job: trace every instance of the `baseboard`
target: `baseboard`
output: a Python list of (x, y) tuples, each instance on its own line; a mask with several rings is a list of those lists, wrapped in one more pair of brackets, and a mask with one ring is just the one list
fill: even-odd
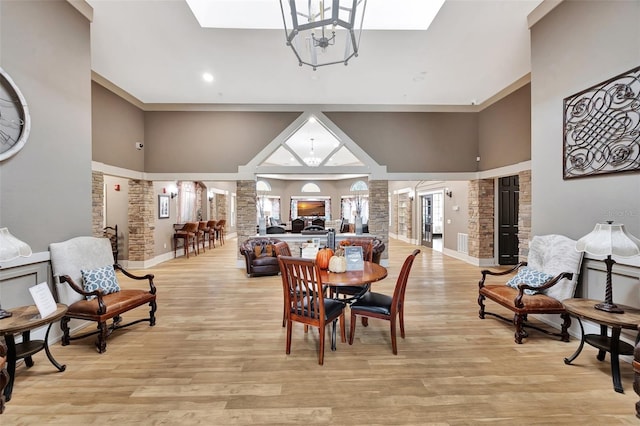
[(443, 254), (457, 259), (476, 266), (481, 267), (491, 267), (496, 265), (493, 258), (489, 259), (485, 258), (481, 259), (470, 256), (468, 254), (462, 253), (451, 249), (443, 248)]

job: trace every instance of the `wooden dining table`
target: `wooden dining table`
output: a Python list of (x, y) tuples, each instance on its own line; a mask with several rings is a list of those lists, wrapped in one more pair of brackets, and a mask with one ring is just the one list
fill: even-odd
[(340, 287), (362, 287), (362, 291), (352, 297), (353, 298), (343, 299), (347, 302), (354, 300), (362, 296), (368, 289), (370, 284), (374, 282), (379, 281), (387, 277), (387, 269), (379, 264), (369, 261), (364, 261), (363, 270), (351, 271), (340, 273), (331, 272), (327, 270), (321, 270), (320, 277), (323, 285), (334, 288), (336, 297), (340, 294)]

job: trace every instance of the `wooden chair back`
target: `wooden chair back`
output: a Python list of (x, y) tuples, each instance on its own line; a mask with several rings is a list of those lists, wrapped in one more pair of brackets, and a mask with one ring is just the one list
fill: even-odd
[(405, 295), (408, 279), (409, 274), (416, 256), (420, 253), (420, 249), (415, 249), (412, 254), (407, 257), (404, 262), (396, 283), (393, 296), (391, 310), (391, 316), (395, 315), (395, 313), (400, 311), (404, 302)]

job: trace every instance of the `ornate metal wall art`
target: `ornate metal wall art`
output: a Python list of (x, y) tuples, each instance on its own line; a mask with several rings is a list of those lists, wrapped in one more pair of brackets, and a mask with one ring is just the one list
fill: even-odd
[(564, 124), (563, 175), (565, 179), (620, 172), (640, 171), (640, 66), (625, 73), (564, 99)]

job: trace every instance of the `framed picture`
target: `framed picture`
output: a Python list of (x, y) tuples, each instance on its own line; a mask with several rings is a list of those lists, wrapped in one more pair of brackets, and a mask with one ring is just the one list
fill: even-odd
[(170, 217), (170, 196), (168, 195), (158, 195), (158, 217), (161, 219)]

